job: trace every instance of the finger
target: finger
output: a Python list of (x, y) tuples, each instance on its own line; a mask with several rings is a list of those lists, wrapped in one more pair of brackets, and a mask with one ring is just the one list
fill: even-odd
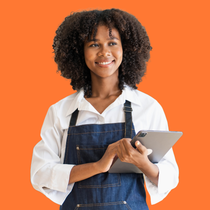
[(130, 143), (130, 139), (122, 139), (118, 141), (119, 143), (118, 147), (117, 152), (118, 157), (122, 160), (127, 153), (126, 146), (126, 142), (129, 141)]
[(153, 152), (152, 149), (147, 149), (147, 155), (149, 155)]
[(133, 148), (130, 143), (131, 139), (127, 138), (123, 138), (125, 139), (122, 139), (121, 144), (121, 149), (123, 149), (123, 154), (125, 154), (129, 155), (130, 151), (131, 153), (131, 149), (133, 149)]
[(145, 154), (146, 153), (147, 155), (147, 148), (144, 146), (138, 141), (137, 142), (136, 140), (135, 145), (137, 149), (141, 154)]
[(133, 147), (130, 143), (131, 139), (122, 139), (121, 144), (119, 148), (120, 148), (120, 153), (121, 155), (119, 157), (122, 162), (132, 162), (133, 158), (135, 153), (138, 153)]
[(107, 149), (105, 153), (106, 156), (109, 157), (114, 157), (117, 153), (117, 144), (115, 143), (108, 145)]
[(125, 146), (124, 148), (123, 140), (120, 140), (119, 143), (118, 150), (117, 151), (118, 157), (122, 158), (124, 153), (125, 153)]

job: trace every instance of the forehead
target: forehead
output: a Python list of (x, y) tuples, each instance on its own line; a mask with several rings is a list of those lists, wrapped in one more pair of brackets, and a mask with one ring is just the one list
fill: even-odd
[(93, 30), (93, 32), (90, 38), (93, 39), (108, 38), (106, 39), (112, 38), (116, 38), (120, 40), (120, 35), (117, 29), (113, 27), (111, 28), (106, 27), (108, 26), (103, 25), (99, 25), (97, 28), (97, 30), (95, 34)]

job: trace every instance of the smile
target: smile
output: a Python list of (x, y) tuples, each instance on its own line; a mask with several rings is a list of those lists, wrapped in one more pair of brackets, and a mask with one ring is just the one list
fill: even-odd
[(113, 62), (114, 64), (114, 60), (110, 61), (104, 62), (96, 62), (96, 64), (97, 64), (101, 67), (109, 67), (109, 64), (110, 66)]
[(113, 62), (111, 61), (109, 62), (103, 62), (97, 63), (103, 65), (107, 65)]

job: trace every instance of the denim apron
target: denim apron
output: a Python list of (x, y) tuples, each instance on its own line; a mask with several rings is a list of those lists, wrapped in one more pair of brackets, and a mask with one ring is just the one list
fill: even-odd
[[(127, 173), (118, 174), (105, 172), (75, 183), (73, 189), (64, 202), (60, 207), (60, 210), (129, 210), (148, 210), (148, 207), (146, 203), (146, 196), (144, 186), (143, 174)], [(131, 111), (132, 113), (131, 103), (127, 100), (124, 105), (125, 119), (125, 123), (99, 124), (92, 124), (76, 126), (75, 127), (78, 114), (78, 108), (72, 115), (69, 127), (65, 153), (64, 164), (73, 164), (77, 165), (86, 163), (95, 162), (102, 158), (106, 150), (108, 145), (113, 143), (123, 138), (133, 138), (135, 134), (134, 125), (133, 127)]]

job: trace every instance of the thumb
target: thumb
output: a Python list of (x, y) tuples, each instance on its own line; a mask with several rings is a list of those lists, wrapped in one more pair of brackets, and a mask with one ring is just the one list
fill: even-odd
[(146, 152), (146, 155), (150, 155), (152, 153), (152, 149), (148, 149), (144, 146), (138, 141), (137, 142), (136, 140), (135, 145), (137, 149), (141, 154), (145, 154)]

